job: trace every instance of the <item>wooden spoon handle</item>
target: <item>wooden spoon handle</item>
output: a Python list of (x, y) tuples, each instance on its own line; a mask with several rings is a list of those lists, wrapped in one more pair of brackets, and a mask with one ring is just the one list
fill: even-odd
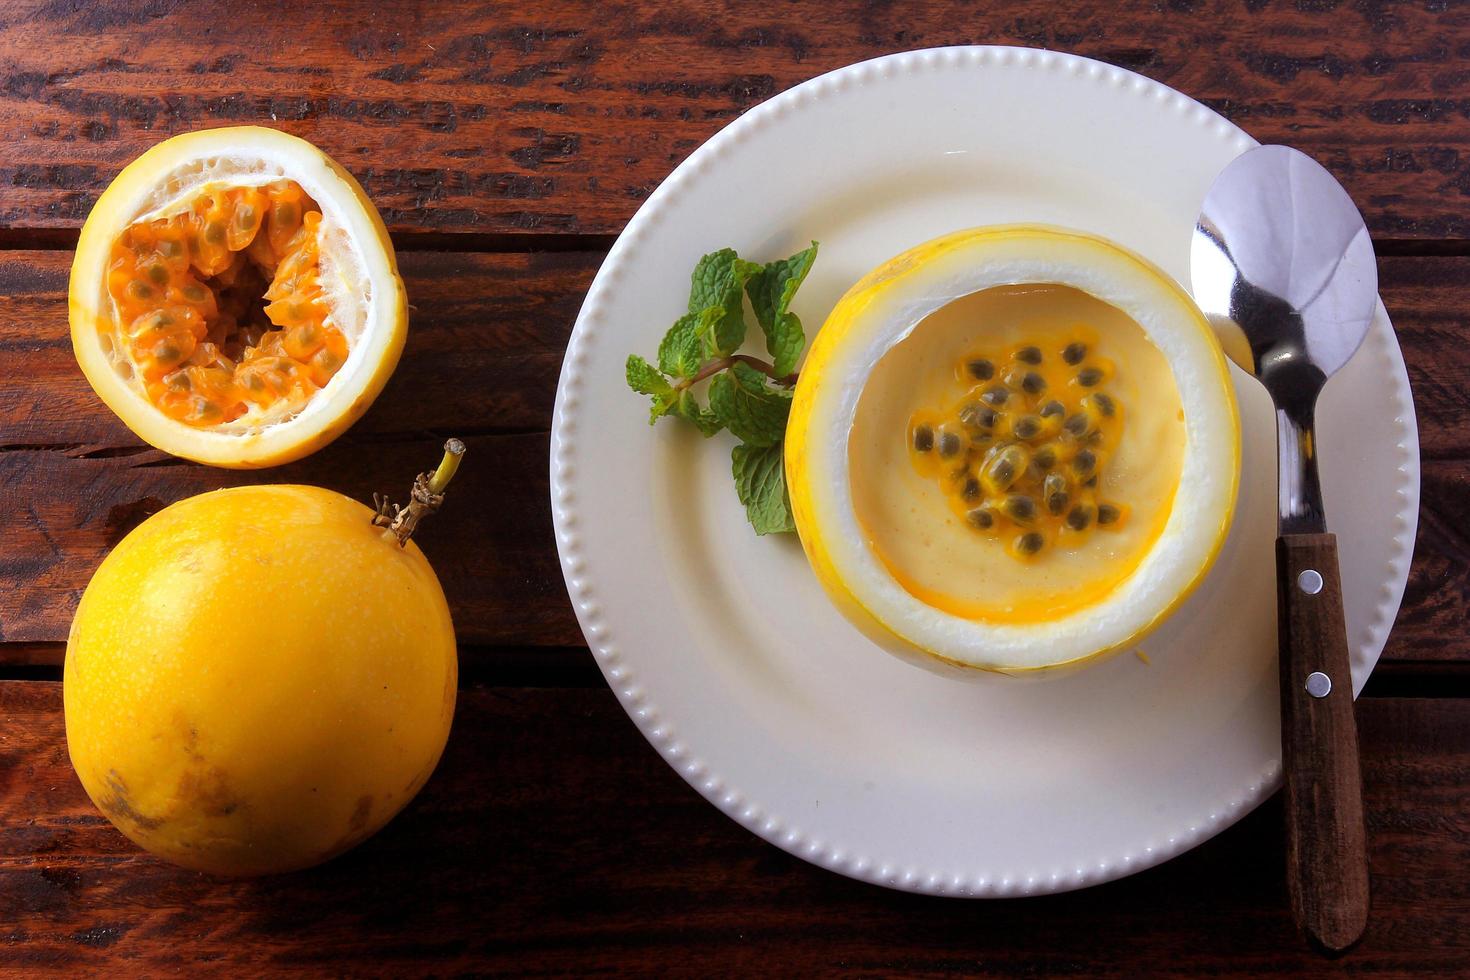
[(1369, 891), (1357, 735), (1335, 538), (1334, 534), (1286, 534), (1277, 541), (1279, 641), (1288, 882), (1296, 922), (1306, 935), (1328, 951), (1342, 951), (1360, 939), (1367, 922)]

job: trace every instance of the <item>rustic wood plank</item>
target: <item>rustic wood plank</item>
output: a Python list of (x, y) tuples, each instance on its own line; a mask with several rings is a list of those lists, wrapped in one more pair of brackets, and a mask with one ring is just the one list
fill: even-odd
[(138, 852), (90, 806), (67, 763), (57, 683), (4, 682), (0, 695), (0, 970), (121, 968), (126, 972), (209, 969), (228, 972), (370, 964), (372, 973), (435, 972), (765, 974), (776, 964), (792, 975), (978, 972), (1101, 976), (1307, 975), (1330, 972), (1462, 974), (1470, 969), (1470, 810), (1470, 701), (1378, 700), (1359, 705), (1375, 906), (1366, 939), (1342, 964), (1328, 965), (1294, 936), (1285, 894), (1279, 806), (1270, 804), (1215, 840), (1159, 868), (1096, 889), (1050, 898), (995, 902), (936, 900), (884, 891), (813, 868), (760, 841), (712, 808), (656, 757), (606, 691), (480, 689), (463, 693), (446, 758), (420, 798), (378, 837), (324, 868), (279, 878), (234, 883), (180, 871)]
[[(566, 341), (588, 286), (603, 256), (600, 252), (487, 254), (416, 252), (399, 256), (412, 307), (409, 340), (392, 382), (354, 431), (359, 434), (412, 433), (439, 431), (511, 432), (547, 429)], [(78, 449), (140, 445), (137, 439), (99, 401), (77, 367), (70, 345), (66, 301), (71, 252), (0, 251), (0, 303), (6, 311), (0, 326), (0, 446), (69, 446)]]
[[(0, 509), (0, 581), (25, 585), (0, 591), (0, 641), (64, 641), (77, 599), (97, 564), (126, 531), (168, 503), (205, 490), (247, 482), (297, 482), (326, 486), (367, 501), (374, 490), (394, 490), (436, 450), (436, 438), (372, 440), (349, 435), (302, 462), (264, 472), (242, 473), (178, 463), (150, 449), (126, 456), (78, 457), (62, 451), (25, 450), (0, 452), (0, 492), (19, 505)], [(468, 440), (472, 453), (444, 515), (426, 524), (417, 537), (445, 585), (461, 642), (469, 644), (575, 646), (583, 643), (563, 586), (550, 524), (545, 435), (481, 436)], [(1463, 529), (1470, 525), (1470, 461), (1426, 461), (1418, 542), (1404, 603), (1384, 654), (1386, 659), (1470, 662), (1470, 546)]]
[[(361, 178), (395, 230), (547, 235), (615, 233), (671, 169), (717, 129), (763, 99), (828, 69), (893, 51), (953, 43), (1011, 43), (1071, 50), (1151, 75), (1214, 106), (1263, 141), (1292, 143), (1321, 159), (1348, 185), (1377, 236), (1434, 240), (1470, 236), (1470, 101), (1466, 101), (1464, 62), (1470, 49), (1470, 7), (1446, 2), (1272, 3), (1255, 0), (1142, 0), (1086, 6), (1027, 0), (977, 5), (961, 0), (914, 5), (841, 0), (811, 10), (791, 5), (682, 0), (654, 5), (547, 0), (532, 10), (468, 0), (404, 7), (387, 17), (372, 0), (318, 4), (267, 3), (214, 8), (158, 3), (28, 1), (9, 4), (0, 24), (0, 227), (76, 228), (103, 187), (124, 163), (162, 136), (212, 125), (258, 123), (278, 126), (318, 142)], [(58, 39), (65, 39), (66, 59), (56, 60)]]
[[(405, 357), (383, 396), (353, 431), (325, 452), (289, 467), (249, 476), (171, 462), (143, 446), (96, 400), (75, 365), (66, 336), (65, 285), (69, 255), (55, 252), (0, 252), (0, 301), (9, 313), (0, 327), (0, 487), (21, 506), (0, 509), (0, 582), (25, 583), (25, 589), (0, 589), (0, 640), (57, 641), (64, 639), (77, 596), (106, 550), (148, 512), (191, 493), (248, 480), (319, 483), (367, 500), (373, 491), (394, 489), (426, 463), (422, 455), (447, 433), (475, 433), (473, 462), (455, 495), (478, 503), (460, 508), (451, 532), (440, 521), (427, 524), (421, 541), (445, 579), (463, 643), (580, 646), (581, 638), (565, 598), (550, 530), (544, 438), (562, 353), (583, 292), (601, 257), (590, 253), (507, 254), (408, 253), (402, 263), (415, 313)], [(1425, 458), (1422, 522), (1406, 600), (1385, 655), (1388, 659), (1470, 661), (1470, 484), (1470, 347), (1460, 312), (1470, 305), (1470, 258), (1381, 259), (1383, 289), (1409, 363)]]
[[(584, 295), (604, 255), (590, 252), (499, 253), (406, 252), (399, 258), (413, 310), (406, 352), (387, 390), (353, 431), (383, 435), (462, 427), (495, 432), (548, 430), (561, 357)], [(69, 251), (0, 251), (0, 303), (7, 313), (0, 325), (0, 446), (120, 447), (140, 444), (110, 413), (91, 391), (75, 363), (68, 336), (66, 290), (71, 258)], [(1379, 259), (1381, 288), (1408, 365), (1418, 417), (1422, 453), (1426, 459), (1470, 459), (1470, 331), (1463, 312), (1470, 308), (1470, 257), (1395, 257)]]
[[(0, 512), (0, 582), (21, 586), (0, 590), (0, 641), (64, 640), (73, 610), (97, 562), (128, 530), (167, 504), (208, 489), (257, 482), (323, 485), (367, 502), (375, 490), (405, 496), (415, 474), (434, 465), (446, 431), (382, 441), (351, 434), (305, 460), (268, 471), (236, 472), (184, 463), (151, 449), (119, 455), (71, 455), (64, 451), (18, 450), (0, 452), (0, 494), (21, 503)], [(551, 529), (547, 467), (548, 440), (545, 434), (467, 437), (470, 452), (443, 511), (415, 534), (446, 590), (460, 641), (469, 643), (565, 645), (582, 643), (562, 580)]]

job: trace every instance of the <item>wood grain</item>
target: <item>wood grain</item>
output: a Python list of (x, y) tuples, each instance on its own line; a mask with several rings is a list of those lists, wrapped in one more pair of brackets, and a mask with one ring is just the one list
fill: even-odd
[[(0, 513), (0, 581), (25, 585), (0, 592), (0, 641), (64, 640), (74, 606), (98, 561), (128, 530), (167, 504), (205, 490), (251, 482), (296, 483), (325, 486), (366, 502), (376, 490), (405, 499), (414, 475), (435, 465), (445, 433), (387, 440), (346, 437), (303, 461), (267, 471), (240, 473), (184, 463), (153, 450), (101, 455), (42, 450), (14, 450), (0, 453), (0, 495), (21, 503)], [(562, 580), (551, 531), (547, 470), (548, 438), (543, 434), (467, 437), (469, 454), (444, 508), (414, 536), (431, 560), (449, 598), (458, 636), (463, 643), (566, 645), (582, 643)]]
[[(657, 758), (607, 691), (482, 689), (464, 692), (446, 756), (418, 801), (364, 847), (320, 869), (272, 879), (232, 883), (178, 870), (138, 852), (91, 807), (67, 764), (58, 684), (4, 681), (0, 693), (0, 971), (115, 969), (125, 972), (314, 970), (382, 974), (508, 971), (560, 975), (609, 971), (662, 975), (985, 974), (1131, 976), (1300, 976), (1336, 971), (1295, 939), (1281, 873), (1280, 811), (1274, 802), (1204, 846), (1150, 872), (1084, 892), (1038, 899), (968, 902), (891, 893), (822, 871), (767, 845), (715, 810)], [(1368, 935), (1343, 965), (1355, 971), (1448, 976), (1470, 970), (1470, 810), (1470, 701), (1380, 700), (1360, 704), (1375, 906)]]
[[(581, 252), (520, 254), (406, 253), (401, 264), (415, 309), (408, 345), (398, 371), (375, 406), (350, 433), (327, 450), (292, 466), (250, 476), (179, 463), (145, 447), (98, 401), (75, 366), (67, 336), (64, 290), (70, 255), (58, 251), (0, 252), (0, 300), (8, 314), (0, 323), (0, 489), (17, 505), (0, 509), (0, 581), (25, 582), (25, 588), (0, 590), (0, 641), (63, 641), (77, 597), (108, 548), (147, 514), (191, 493), (250, 480), (323, 484), (362, 499), (406, 485), (446, 434), (470, 434), (473, 454), (454, 496), (444, 520), (427, 523), (421, 541), (444, 579), (463, 643), (576, 646), (583, 642), (566, 599), (552, 538), (547, 497), (546, 431), (566, 337), (601, 255)], [(1470, 661), (1470, 467), (1470, 345), (1460, 311), (1470, 307), (1470, 258), (1383, 258), (1383, 292), (1409, 363), (1425, 460), (1422, 521), (1404, 607), (1384, 653), (1389, 660)]]
[(1070, 50), (1150, 75), (1210, 104), (1262, 141), (1291, 143), (1321, 159), (1352, 191), (1376, 236), (1423, 240), (1462, 239), (1470, 235), (1470, 102), (1466, 98), (1470, 10), (1462, 3), (1223, 0), (1141, 0), (1084, 6), (1033, 0), (977, 4), (962, 0), (920, 4), (842, 0), (819, 4), (684, 0), (650, 5), (550, 0), (530, 6), (459, 1), (385, 8), (371, 0), (309, 4), (274, 2), (231, 5), (227, 16), (203, 16), (197, 6), (176, 2), (28, 0), (8, 4), (0, 26), (0, 227), (74, 229), (119, 167), (164, 136), (208, 126), (255, 123), (278, 126), (319, 143), (361, 179), (396, 231), (502, 235), (614, 234), (673, 167), (718, 129), (757, 103), (803, 80), (851, 62), (912, 48), (961, 43), (1006, 43)]

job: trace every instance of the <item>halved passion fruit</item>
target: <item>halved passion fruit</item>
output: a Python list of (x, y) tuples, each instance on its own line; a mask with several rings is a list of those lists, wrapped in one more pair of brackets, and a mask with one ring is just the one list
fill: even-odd
[(977, 669), (1017, 674), (1082, 662), (1134, 643), (1192, 592), (1218, 553), (1234, 511), (1240, 459), (1239, 427), (1229, 371), (1213, 332), (1189, 297), (1162, 272), (1116, 245), (1088, 235), (1037, 226), (1006, 226), (957, 233), (914, 248), (872, 272), (843, 296), (818, 335), (798, 381), (787, 434), (786, 469), (797, 530), (817, 575), (850, 619), (884, 647), (926, 666), (974, 675)]
[(270, 466), (299, 458), (330, 442), (368, 409), (396, 365), (407, 333), (406, 297), (385, 226), (360, 185), (343, 168), (305, 140), (261, 127), (235, 127), (176, 136), (152, 148), (124, 169), (100, 197), (81, 233), (70, 281), (69, 306), (72, 340), (77, 359), (94, 390), (132, 431), (158, 449), (206, 464), (244, 468)]

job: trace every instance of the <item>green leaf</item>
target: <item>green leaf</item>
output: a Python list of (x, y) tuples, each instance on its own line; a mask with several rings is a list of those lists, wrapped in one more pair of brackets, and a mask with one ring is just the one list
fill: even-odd
[(818, 243), (813, 241), (810, 247), (785, 259), (767, 264), (747, 280), (745, 286), (758, 321), (766, 338), (767, 348), (774, 360), (776, 373), (783, 376), (793, 372), (805, 342), (801, 321), (788, 310), (795, 294), (812, 267), (818, 251)]
[(739, 259), (735, 251), (727, 248), (703, 256), (692, 273), (689, 306), (689, 314), (699, 314), (702, 318), (700, 332), (706, 358), (728, 357), (743, 344), (747, 328), (744, 318), (742, 293), (749, 278), (761, 270), (759, 265)]
[(693, 422), (707, 439), (719, 431), (724, 427), (714, 414), (701, 406), (691, 391), (685, 390), (677, 393), (665, 413)]
[(760, 447), (744, 444), (736, 446), (732, 453), (732, 471), (740, 501), (745, 506), (748, 520), (758, 535), (788, 532), (795, 530), (784, 474), (784, 442), (778, 442), (768, 446)]
[(773, 330), (767, 334), (767, 347), (773, 358), (773, 369), (777, 375), (783, 377), (793, 373), (805, 345), (805, 338), (800, 318), (793, 312), (785, 312), (780, 317)]
[(783, 440), (792, 398), (791, 391), (770, 387), (764, 374), (738, 361), (729, 369), (714, 376), (709, 387), (710, 411), (718, 421), (744, 442), (756, 447), (771, 446)]
[(667, 332), (658, 349), (658, 367), (665, 374), (681, 378), (689, 377), (697, 373), (704, 360), (701, 338), (702, 317), (697, 314), (689, 314), (679, 318)]
[(635, 392), (647, 395), (660, 395), (671, 390), (672, 386), (662, 373), (638, 355), (630, 355), (626, 363), (626, 378), (629, 385)]
[(658, 418), (668, 414), (679, 395), (665, 376), (644, 359), (636, 355), (630, 355), (627, 360), (625, 369), (627, 382), (634, 391), (652, 397), (652, 403), (650, 411), (650, 425), (654, 424)]

